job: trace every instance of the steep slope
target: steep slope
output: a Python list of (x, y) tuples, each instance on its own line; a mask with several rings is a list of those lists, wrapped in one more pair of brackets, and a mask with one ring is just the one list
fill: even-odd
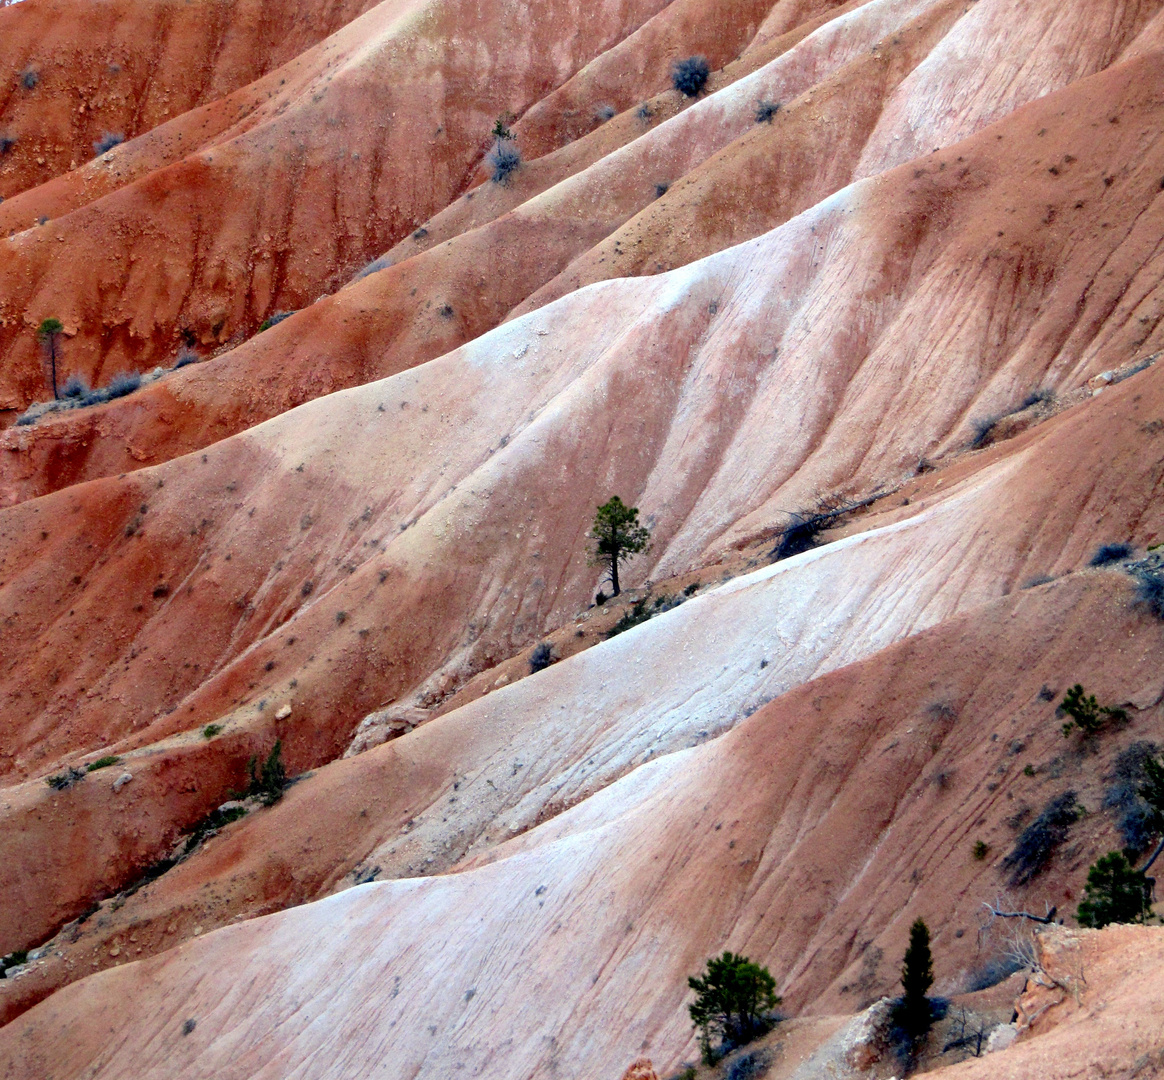
[[(0, 402), (14, 412), (39, 393), (38, 320), (53, 313), (66, 323), (62, 370), (98, 380), (193, 349), (198, 358), (105, 405), (43, 413), (0, 434), (0, 897), (0, 954), (33, 950), (0, 980), (0, 1076), (617, 1075), (642, 1052), (665, 1074), (696, 1051), (685, 1009), (686, 976), (725, 946), (771, 965), (787, 1007), (832, 1032), (894, 984), (910, 921), (921, 913), (933, 928), (939, 992), (960, 990), (998, 949), (978, 928), (982, 902), (1011, 887), (1015, 904), (1073, 911), (1090, 861), (1121, 844), (1108, 790), (1125, 750), (1164, 742), (1161, 623), (1115, 549), (1106, 567), (1090, 563), (1101, 543), (1148, 549), (1164, 540), (1161, 237), (1164, 233), (1164, 8), (1158, 0), (1014, 4), (1013, 0), (537, 0), (404, 0), (283, 13), (237, 2), (169, 16), (156, 3), (124, 12), (113, 3), (75, 54), (85, 108), (112, 93), (99, 68), (115, 42), (160, 26), (119, 109), (134, 110), (136, 139), (0, 204), (0, 364)], [(652, 546), (623, 573), (632, 593), (598, 610), (587, 535), (596, 505), (616, 493), (640, 509)], [(1029, 882), (1016, 882), (1005, 859), (1025, 821), (1068, 791), (1088, 811)], [(1055, 703), (1077, 681), (1129, 715), (1092, 740), (1064, 738)], [(1099, 1053), (1050, 1038), (1005, 1052), (1003, 1071), (1089, 1069)], [(1062, 938), (1093, 957), (1122, 1015), (1131, 1008), (1125, 936)], [(273, 805), (219, 815), (277, 744), (293, 782)], [(823, 502), (854, 505), (812, 549), (773, 563), (783, 529)], [(41, 66), (77, 37), (78, 9), (58, 0), (19, 23), (45, 27)], [(482, 165), (495, 119), (508, 113), (525, 160), (501, 183)], [(706, 91), (688, 99), (667, 85), (672, 60), (700, 50), (712, 60)], [(1122, 1027), (1098, 1032), (1111, 1061), (1133, 1062), (1156, 998)], [(214, 40), (201, 82), (171, 63), (177, 43)], [(99, 121), (59, 113), (51, 137), (62, 154)], [(546, 671), (528, 652), (541, 639), (556, 647)], [(68, 84), (45, 79), (43, 101), (65, 102)], [(1069, 1007), (1050, 1014), (1064, 1028), (1091, 1022)], [(264, 315), (303, 309), (248, 339)], [(605, 641), (616, 619), (651, 619)]]
[(9, 141), (0, 159), (0, 197), (7, 198), (68, 171), (95, 156), (94, 148), (108, 133), (130, 139), (202, 104), (223, 97), (287, 62), (364, 11), (370, 0), (331, 0), (306, 7), (242, 0), (227, 0), (197, 7), (166, 0), (81, 6), (49, 0), (26, 0), (0, 11), (3, 74), (0, 86), (0, 137)]

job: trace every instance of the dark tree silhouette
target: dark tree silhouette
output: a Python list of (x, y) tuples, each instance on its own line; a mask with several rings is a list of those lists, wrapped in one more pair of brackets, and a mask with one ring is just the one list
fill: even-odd
[(37, 337), (45, 351), (46, 357), (49, 362), (50, 376), (53, 398), (58, 399), (56, 362), (58, 357), (60, 337), (64, 329), (61, 321), (53, 316), (42, 321), (37, 330)]

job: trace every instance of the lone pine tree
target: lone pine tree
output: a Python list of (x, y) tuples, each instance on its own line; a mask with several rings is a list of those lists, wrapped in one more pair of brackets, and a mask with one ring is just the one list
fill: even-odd
[(626, 506), (617, 494), (597, 509), (590, 535), (593, 546), (591, 557), (592, 564), (608, 566), (614, 596), (620, 595), (619, 565), (647, 549), (650, 536), (649, 530), (638, 522), (639, 509)]

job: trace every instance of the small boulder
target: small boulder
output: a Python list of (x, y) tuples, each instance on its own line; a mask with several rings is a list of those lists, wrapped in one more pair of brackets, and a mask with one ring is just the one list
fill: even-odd
[(125, 785), (132, 781), (133, 777), (131, 773), (127, 771), (122, 773), (112, 782), (112, 789), (115, 793), (120, 791)]

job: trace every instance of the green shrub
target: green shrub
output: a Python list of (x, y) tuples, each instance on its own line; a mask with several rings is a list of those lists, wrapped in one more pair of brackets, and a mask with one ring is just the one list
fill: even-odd
[[(744, 956), (725, 951), (720, 958), (709, 958), (704, 974), (700, 977), (689, 977), (688, 986), (697, 993), (695, 1001), (688, 1006), (693, 1025), (700, 1031), (700, 1040), (705, 1061), (710, 1063), (727, 1049), (742, 1045), (772, 1029), (776, 1019), (771, 1013), (780, 1003), (781, 999), (775, 992), (775, 981), (767, 969), (754, 963)], [(712, 1037), (719, 1037), (720, 1045), (717, 1051), (712, 1048)]]
[(984, 861), (990, 849), (988, 845), (980, 839), (975, 842), (973, 849), (973, 856), (976, 861)]
[(1081, 926), (1099, 928), (1112, 923), (1125, 923), (1142, 922), (1151, 909), (1151, 886), (1144, 873), (1133, 868), (1124, 853), (1110, 852), (1102, 857), (1089, 869), (1084, 898), (1077, 908), (1077, 918)]
[(1106, 720), (1125, 722), (1129, 719), (1125, 710), (1106, 706), (1099, 706), (1094, 695), (1087, 696), (1081, 684), (1077, 684), (1068, 690), (1059, 708), (1073, 719), (1062, 725), (1063, 736), (1068, 737), (1077, 726), (1084, 738), (1090, 738), (1096, 735)]
[(220, 733), (223, 729), (222, 725), (212, 723), (205, 726), (202, 731), (203, 737), (208, 740), (213, 738)]
[(55, 790), (66, 790), (86, 777), (86, 770), (69, 767), (59, 774), (52, 775), (46, 778), (46, 783)]
[(90, 763), (86, 766), (87, 773), (112, 766), (120, 763), (122, 759), (118, 756), (114, 755), (106, 755)]
[(257, 758), (252, 757), (248, 763), (249, 783), (247, 795), (258, 798), (268, 807), (280, 800), (287, 785), (285, 766), (282, 760), (281, 740), (277, 740), (260, 771), (257, 770)]

